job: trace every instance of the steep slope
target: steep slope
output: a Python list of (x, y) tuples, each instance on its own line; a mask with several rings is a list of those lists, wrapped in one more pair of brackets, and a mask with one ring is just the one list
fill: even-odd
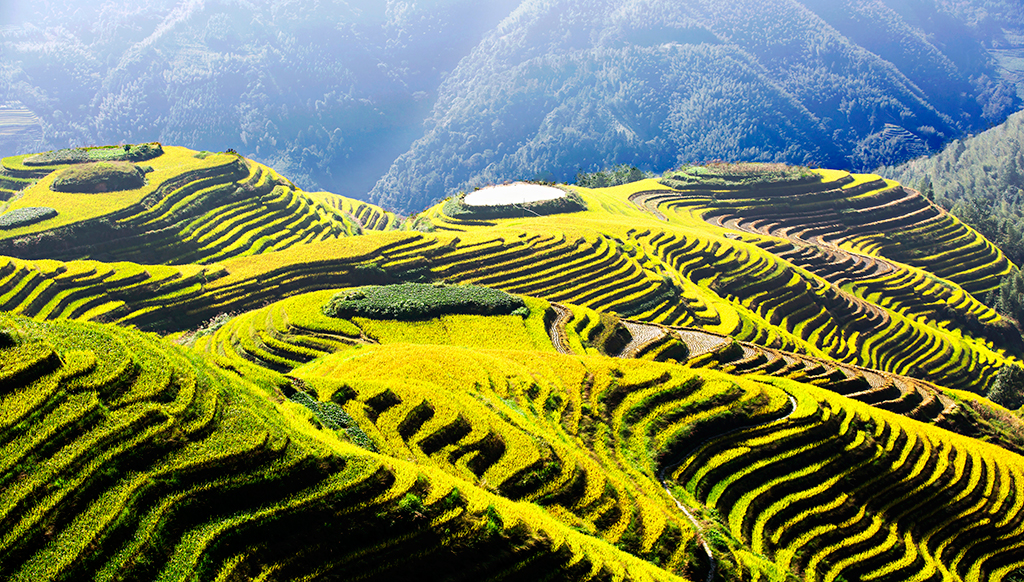
[(1019, 226), (1024, 215), (1020, 193), (1024, 188), (1024, 157), (1020, 145), (1024, 139), (1024, 113), (1018, 113), (1011, 116), (1001, 125), (965, 139), (955, 141), (931, 157), (917, 159), (901, 165), (879, 168), (878, 172), (890, 178), (920, 189), (972, 227), (977, 229), (1005, 252), (1019, 265), (1024, 259), (1024, 237)]
[(356, 575), (376, 581), (427, 574), (426, 579), (459, 579), (504, 574), (514, 579), (532, 580), (540, 573), (576, 580), (607, 576), (629, 580), (671, 580), (679, 578), (570, 528), (531, 504), (513, 502), (428, 466), (418, 466), (390, 455), (376, 455), (349, 443), (339, 433), (315, 431), (304, 408), (274, 396), (276, 378), (226, 376), (191, 353), (161, 343), (152, 337), (108, 326), (74, 323), (44, 324), (3, 315), (0, 378), (3, 418), (0, 428), (0, 519), (5, 525), (0, 547), (0, 570), (7, 580), (152, 579), (166, 580), (244, 578), (283, 580), (306, 576), (327, 580)]
[(296, 296), (181, 335), (175, 340), (206, 354), (218, 356), (220, 365), (245, 367), (249, 364), (286, 374), (318, 358), (357, 347), (403, 343), (441, 345), (486, 349), (523, 350), (680, 363), (691, 369), (712, 369), (734, 374), (773, 376), (808, 383), (885, 410), (969, 436), (984, 438), (1014, 452), (1024, 451), (1024, 424), (1014, 415), (979, 398), (974, 398), (912, 378), (750, 343), (701, 330), (647, 324), (569, 304), (556, 304), (525, 297), (529, 311), (527, 316), (448, 315), (412, 323), (365, 317), (342, 319), (326, 316), (322, 309), (338, 291), (326, 290)]
[(627, 163), (659, 172), (689, 161), (716, 159), (816, 163), (829, 167), (864, 169), (915, 157), (967, 132), (1005, 119), (1019, 104), (1012, 82), (999, 79), (1001, 71), (985, 46), (1018, 46), (1024, 22), (1013, 3), (880, 2), (771, 0), (722, 3), (699, 0), (675, 1), (528, 0), (492, 31), (443, 83), (423, 135), (392, 166), (370, 193), (371, 201), (394, 208), (416, 209), (459, 190), (511, 179), (570, 180), (578, 170)]
[(1018, 456), (795, 382), (696, 370), (674, 364), (548, 353), (402, 343), (351, 347), (292, 370), (291, 381), (273, 371), (214, 355), (211, 360), (140, 333), (97, 324), (45, 323), (4, 316), (2, 381), (3, 513), (6, 534), (0, 542), (0, 570), (12, 579), (216, 579), (259, 576), (266, 580), (417, 577), (440, 580), (499, 576), (511, 579), (703, 580), (716, 572), (722, 578), (832, 580), (840, 576), (999, 580), (1022, 563), (1019, 487), (1024, 465)]
[[(547, 200), (473, 207), (471, 197), (452, 198), (407, 219), (355, 200), (298, 190), (268, 169), (234, 154), (209, 154), (151, 145), (50, 152), (8, 161), (1, 223), (28, 220), (1, 233), (0, 277), (0, 578), (16, 580), (478, 580), (875, 580), (1014, 581), (1024, 570), (1024, 422), (984, 397), (1001, 371), (1017, 369), (1024, 351), (1017, 328), (979, 300), (1017, 269), (992, 243), (913, 191), (877, 176), (779, 165), (713, 163), (611, 188), (546, 187)], [(166, 265), (84, 259), (106, 255), (163, 258)], [(121, 179), (144, 180), (141, 189), (110, 190)], [(298, 203), (268, 205), (273, 193)], [(514, 187), (478, 195), (510, 196)]]

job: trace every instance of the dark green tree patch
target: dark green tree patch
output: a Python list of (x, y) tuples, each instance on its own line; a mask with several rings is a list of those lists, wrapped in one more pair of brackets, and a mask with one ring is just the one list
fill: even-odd
[(347, 318), (357, 316), (379, 319), (420, 320), (451, 314), (508, 315), (526, 306), (522, 299), (502, 291), (485, 287), (466, 285), (455, 286), (413, 283), (362, 287), (342, 292), (333, 297), (323, 308), (324, 314), (331, 317)]
[(617, 186), (655, 177), (654, 172), (645, 172), (634, 166), (626, 164), (621, 164), (610, 168), (593, 172), (578, 172), (576, 178), (576, 184), (583, 187), (592, 188), (601, 188)]
[(1024, 368), (1014, 365), (1004, 365), (996, 375), (996, 379), (987, 397), (994, 402), (1014, 411), (1024, 405)]
[(812, 182), (821, 179), (819, 175), (809, 168), (802, 166), (795, 166), (779, 163), (756, 163), (752, 162), (730, 163), (716, 161), (698, 165), (687, 165), (665, 174), (661, 182), (672, 188), (705, 187), (711, 186), (728, 188), (751, 187), (765, 184), (778, 185), (791, 185)]
[(0, 229), (11, 229), (29, 225), (57, 216), (57, 211), (48, 207), (26, 207), (10, 211), (0, 216)]

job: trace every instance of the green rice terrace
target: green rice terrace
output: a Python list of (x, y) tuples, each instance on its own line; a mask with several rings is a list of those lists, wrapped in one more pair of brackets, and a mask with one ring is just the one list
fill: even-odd
[(1018, 270), (993, 244), (912, 190), (877, 176), (759, 164), (710, 164), (606, 189), (559, 186), (547, 201), (524, 203), (487, 193), (488, 206), (471, 207), (461, 195), (408, 217), (325, 192), (306, 193), (269, 168), (239, 156), (148, 143), (5, 158), (0, 179), (0, 580), (348, 580), (997, 581), (1024, 581), (1024, 421), (987, 397), (1024, 359), (1020, 327), (987, 304), (1003, 278)]

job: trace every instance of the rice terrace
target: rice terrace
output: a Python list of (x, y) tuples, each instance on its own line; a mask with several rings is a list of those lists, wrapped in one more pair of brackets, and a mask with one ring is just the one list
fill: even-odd
[(1024, 349), (1019, 324), (994, 311), (991, 296), (1018, 268), (991, 242), (915, 190), (875, 175), (770, 164), (706, 163), (602, 189), (553, 183), (499, 186), (453, 196), (409, 217), (327, 192), (305, 192), (270, 167), (237, 155), (150, 143), (56, 151), (4, 158), (0, 175), (0, 580), (374, 580), (1003, 581), (1024, 581), (1024, 420), (989, 397), (1021, 372)]

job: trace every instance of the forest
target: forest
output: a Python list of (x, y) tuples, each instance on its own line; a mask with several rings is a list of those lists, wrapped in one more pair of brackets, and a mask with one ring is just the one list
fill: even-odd
[(519, 179), (571, 180), (574, 175), (623, 163), (659, 173), (685, 163), (712, 160), (780, 161), (866, 171), (940, 150), (944, 144), (999, 123), (1019, 108), (1024, 22), (1020, 6), (1010, 0), (744, 1), (724, 5), (706, 0), (505, 0), (483, 3), (460, 0), (331, 1), (293, 0), (244, 5), (228, 0), (195, 1), (159, 0), (141, 5), (117, 0), (95, 4), (46, 2), (0, 5), (0, 105), (37, 124), (31, 141), (0, 135), (0, 155), (77, 146), (156, 141), (210, 151), (234, 150), (275, 167), (308, 191), (327, 190), (409, 212), (476, 185)]
[(376, 185), (369, 200), (386, 206), (416, 208), (456, 191), (510, 178), (569, 180), (577, 173), (625, 163), (658, 173), (687, 163), (713, 160), (779, 162), (867, 170), (937, 151), (948, 141), (999, 123), (1021, 103), (1011, 75), (997, 63), (986, 47), (1017, 45), (1007, 31), (1021, 28), (1020, 8), (1004, 4), (925, 2), (911, 7), (903, 2), (802, 2), (779, 0), (721, 3), (692, 0), (685, 2), (579, 2), (563, 1), (527, 2), (489, 34), (444, 81), (423, 134)]

